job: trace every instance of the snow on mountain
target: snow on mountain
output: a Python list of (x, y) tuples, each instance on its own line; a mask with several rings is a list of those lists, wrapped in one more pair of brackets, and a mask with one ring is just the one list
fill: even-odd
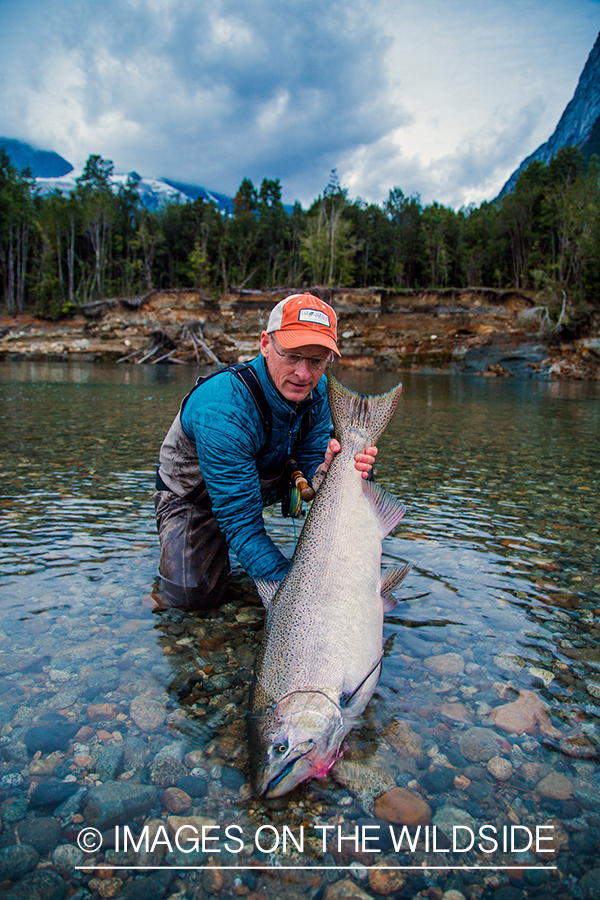
[[(138, 184), (137, 189), (144, 206), (153, 210), (167, 203), (177, 202), (181, 203), (190, 202), (188, 196), (160, 179), (142, 177)], [(68, 196), (69, 192), (76, 188), (76, 179), (81, 176), (81, 172), (72, 171), (66, 175), (50, 178), (36, 178), (36, 183), (42, 195), (47, 195), (57, 190), (64, 196)], [(129, 177), (129, 174), (115, 174), (110, 177), (110, 181), (115, 192), (121, 186), (125, 186)]]

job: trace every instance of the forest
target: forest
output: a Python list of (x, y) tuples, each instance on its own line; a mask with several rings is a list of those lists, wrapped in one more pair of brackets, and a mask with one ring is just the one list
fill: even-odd
[(141, 204), (135, 175), (116, 191), (111, 185), (112, 163), (92, 154), (70, 195), (40, 195), (29, 171), (16, 171), (4, 150), (0, 148), (0, 305), (9, 313), (27, 312), (58, 319), (99, 298), (133, 296), (152, 290), (191, 288), (216, 298), (226, 289), (264, 289), (310, 286), (378, 287), (400, 292), (429, 288), (490, 287), (531, 291), (555, 322), (563, 322), (600, 307), (600, 191), (598, 158), (585, 159), (575, 147), (565, 147), (547, 164), (533, 161), (519, 178), (514, 191), (492, 201), (455, 211), (436, 202), (424, 206), (418, 195), (408, 196), (396, 185), (382, 205), (349, 198), (334, 169), (323, 192), (306, 211), (297, 202), (291, 210), (283, 206), (280, 180), (264, 178), (259, 188), (245, 177), (236, 193), (231, 212), (223, 214), (215, 204), (198, 199), (193, 202), (171, 203), (151, 212)]

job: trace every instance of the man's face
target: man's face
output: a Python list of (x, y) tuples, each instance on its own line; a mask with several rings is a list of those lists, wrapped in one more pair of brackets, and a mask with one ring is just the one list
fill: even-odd
[(277, 341), (276, 335), (271, 336), (265, 332), (261, 333), (261, 353), (265, 358), (268, 370), (275, 386), (286, 400), (296, 403), (306, 399), (318, 382), (324, 371), (324, 367), (320, 370), (311, 367), (307, 359), (302, 359), (298, 364), (292, 365), (276, 351), (287, 352), (297, 355), (314, 359), (318, 358), (324, 361), (328, 358), (329, 354), (326, 348), (320, 345), (305, 345), (288, 351), (280, 346), (276, 347), (270, 337)]

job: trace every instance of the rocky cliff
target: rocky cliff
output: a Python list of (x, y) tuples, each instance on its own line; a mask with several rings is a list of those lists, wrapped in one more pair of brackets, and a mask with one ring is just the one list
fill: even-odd
[[(339, 343), (343, 356), (341, 366), (404, 371), (467, 372), (489, 376), (561, 377), (600, 380), (600, 321), (591, 321), (588, 333), (572, 343), (560, 344), (546, 336), (542, 312), (527, 293), (486, 289), (473, 289), (395, 293), (376, 289), (354, 290), (313, 288), (314, 292), (335, 307), (339, 318)], [(138, 298), (112, 299), (85, 307), (76, 317), (52, 323), (27, 316), (0, 319), (0, 360), (44, 359), (93, 362), (108, 361), (130, 364), (183, 364), (199, 368), (251, 359), (258, 351), (258, 338), (272, 307), (289, 292), (285, 290), (265, 292), (227, 292), (215, 301), (193, 291), (153, 292)]]
[(565, 146), (578, 146), (587, 158), (594, 153), (600, 154), (600, 34), (599, 34), (581, 75), (573, 97), (567, 106), (554, 132), (550, 138), (522, 162), (518, 169), (513, 173), (502, 189), (500, 196), (513, 189), (520, 173), (526, 169), (530, 162), (537, 160), (547, 163), (559, 149)]

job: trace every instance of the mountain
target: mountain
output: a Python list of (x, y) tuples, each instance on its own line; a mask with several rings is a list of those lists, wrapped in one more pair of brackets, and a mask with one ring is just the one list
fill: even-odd
[[(54, 151), (41, 151), (27, 144), (14, 139), (0, 138), (0, 146), (3, 146), (16, 169), (21, 170), (28, 166), (36, 179), (37, 187), (42, 195), (47, 195), (58, 189), (65, 196), (76, 187), (76, 180), (82, 173), (75, 171), (70, 163)], [(188, 202), (200, 197), (207, 201), (213, 201), (222, 212), (231, 211), (233, 204), (232, 198), (206, 189), (200, 186), (189, 185), (165, 179), (142, 177), (138, 189), (143, 206), (153, 210), (169, 202)], [(115, 189), (127, 182), (128, 174), (111, 175), (111, 181)]]
[(592, 154), (600, 154), (600, 33), (586, 62), (573, 97), (565, 109), (554, 132), (550, 138), (522, 162), (518, 169), (512, 174), (500, 192), (500, 196), (512, 190), (520, 174), (534, 160), (540, 160), (547, 164), (560, 148), (570, 145), (577, 146), (582, 152), (585, 158), (589, 158)]
[(0, 137), (0, 147), (4, 147), (13, 165), (20, 171), (29, 166), (34, 177), (58, 177), (66, 175), (73, 170), (73, 166), (66, 160), (54, 151), (39, 150), (18, 140)]

